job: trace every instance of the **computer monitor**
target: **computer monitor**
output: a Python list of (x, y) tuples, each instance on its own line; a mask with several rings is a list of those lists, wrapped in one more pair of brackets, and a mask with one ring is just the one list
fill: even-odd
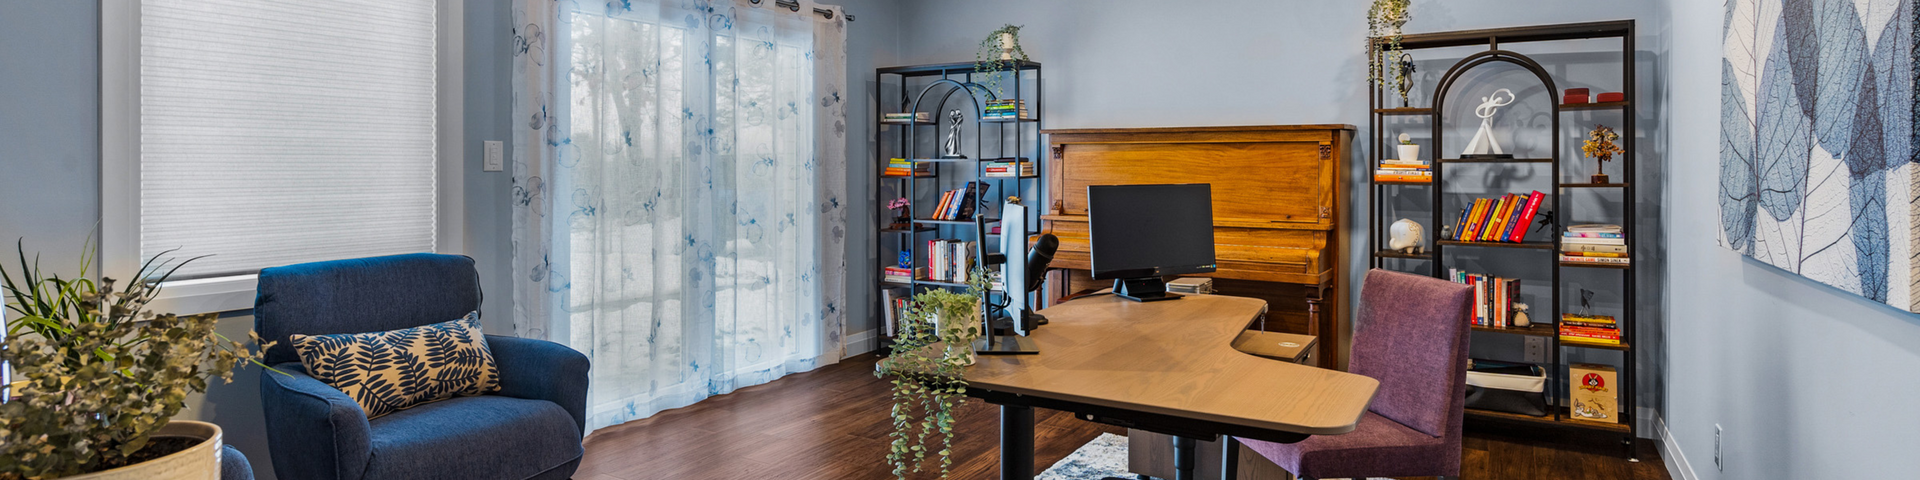
[(1166, 300), (1180, 297), (1167, 291), (1162, 276), (1214, 272), (1216, 268), (1211, 206), (1210, 184), (1176, 184), (1172, 185), (1097, 185), (1088, 187), (1091, 264), (1094, 279), (1115, 279), (1114, 294), (1136, 301)]

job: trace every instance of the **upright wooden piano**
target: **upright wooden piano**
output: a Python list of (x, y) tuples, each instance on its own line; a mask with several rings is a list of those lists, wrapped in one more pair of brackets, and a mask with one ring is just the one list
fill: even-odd
[(1053, 274), (1048, 291), (1052, 299), (1110, 286), (1110, 281), (1091, 280), (1086, 188), (1091, 185), (1211, 183), (1218, 270), (1213, 273), (1216, 293), (1266, 299), (1271, 307), (1264, 329), (1318, 336), (1319, 365), (1344, 370), (1350, 329), (1343, 313), (1346, 231), (1344, 227), (1347, 194), (1342, 182), (1353, 125), (1276, 125), (1272, 126), (1062, 129), (1048, 130), (1051, 155), (1048, 190), (1051, 204), (1042, 212), (1042, 230), (1057, 236), (1062, 243), (1051, 267), (1069, 270)]

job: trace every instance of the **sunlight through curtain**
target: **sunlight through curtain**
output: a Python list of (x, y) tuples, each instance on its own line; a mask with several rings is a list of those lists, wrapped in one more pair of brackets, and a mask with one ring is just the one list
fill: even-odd
[[(621, 423), (836, 361), (842, 357), (844, 282), (845, 62), (844, 17), (835, 6), (804, 5), (800, 12), (742, 1), (580, 1), (524, 0), (515, 4), (513, 193), (514, 313), (516, 335), (564, 342), (592, 359), (588, 429)], [(813, 7), (835, 9), (833, 20), (809, 13)]]

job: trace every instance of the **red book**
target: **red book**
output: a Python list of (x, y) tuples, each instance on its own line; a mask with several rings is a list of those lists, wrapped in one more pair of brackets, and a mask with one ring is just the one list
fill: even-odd
[(1605, 92), (1597, 95), (1596, 102), (1620, 102), (1625, 101), (1623, 92)]
[(1511, 231), (1507, 241), (1514, 242), (1523, 242), (1528, 228), (1545, 196), (1540, 191), (1533, 191), (1529, 196), (1527, 203), (1523, 209), (1520, 217), (1520, 221), (1516, 228)]

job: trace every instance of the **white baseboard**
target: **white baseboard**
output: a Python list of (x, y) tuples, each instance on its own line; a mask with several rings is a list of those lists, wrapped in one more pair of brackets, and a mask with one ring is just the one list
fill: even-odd
[(1671, 477), (1678, 480), (1698, 480), (1699, 478), (1694, 472), (1662, 417), (1655, 417), (1657, 433), (1662, 444), (1662, 455)]
[(871, 352), (877, 349), (877, 343), (876, 330), (870, 329), (849, 335), (844, 338), (844, 344), (846, 352), (846, 356), (850, 357)]

